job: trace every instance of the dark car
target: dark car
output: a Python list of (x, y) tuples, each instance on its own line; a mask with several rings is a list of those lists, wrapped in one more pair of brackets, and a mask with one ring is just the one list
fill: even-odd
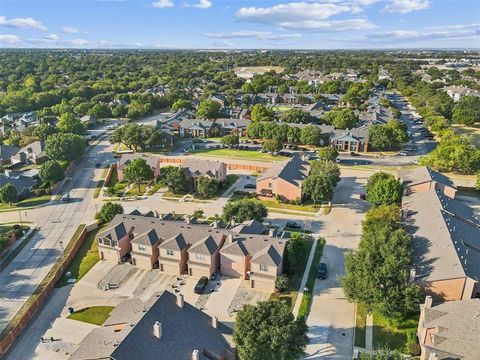
[(202, 276), (199, 280), (195, 286), (194, 291), (197, 294), (202, 294), (209, 281), (209, 280), (206, 276)]
[(96, 163), (95, 166), (96, 168), (100, 168), (101, 167), (101, 163)]
[(293, 229), (301, 229), (301, 225), (298, 224), (298, 223), (291, 221), (290, 221), (286, 223), (285, 227)]
[(317, 278), (320, 279), (326, 279), (328, 275), (328, 269), (327, 264), (322, 262), (322, 264), (321, 262), (317, 271)]
[(254, 184), (245, 184), (244, 187), (246, 189), (256, 189), (256, 185)]

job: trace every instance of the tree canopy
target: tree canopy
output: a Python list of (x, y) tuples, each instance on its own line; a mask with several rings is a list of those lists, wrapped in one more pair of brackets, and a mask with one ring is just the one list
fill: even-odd
[(237, 222), (243, 222), (249, 220), (253, 220), (262, 221), (267, 216), (268, 212), (266, 208), (262, 203), (257, 200), (251, 199), (242, 199), (236, 201), (230, 202), (225, 205), (223, 209), (223, 219), (225, 222), (229, 222), (233, 219)]
[(65, 176), (63, 168), (59, 162), (55, 160), (48, 160), (42, 164), (39, 171), (39, 176), (42, 181), (47, 184), (51, 186), (64, 179)]
[(119, 203), (116, 203), (108, 201), (103, 204), (101, 210), (95, 214), (95, 219), (102, 223), (108, 223), (118, 214), (123, 214), (124, 212), (123, 206)]
[(47, 138), (45, 148), (45, 152), (48, 157), (52, 160), (65, 161), (72, 161), (82, 156), (85, 150), (86, 144), (84, 139), (80, 135), (68, 133), (58, 133), (54, 134)]

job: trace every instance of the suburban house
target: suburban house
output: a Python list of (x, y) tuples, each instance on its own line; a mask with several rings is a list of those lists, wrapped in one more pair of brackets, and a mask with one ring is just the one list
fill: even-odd
[(89, 115), (85, 115), (78, 120), (84, 124), (84, 125), (88, 125), (90, 124), (94, 126), (97, 124), (97, 118), (95, 116)]
[(196, 188), (196, 182), (200, 176), (205, 176), (215, 180), (220, 183), (227, 181), (227, 168), (225, 163), (218, 161), (209, 160), (191, 159), (187, 159), (183, 161), (181, 166), (185, 171), (186, 176), (188, 177), (189, 181), (190, 188), (194, 191)]
[(449, 360), (453, 359), (472, 360), (477, 360), (480, 355), (480, 343), (479, 338), (480, 330), (480, 299), (472, 299), (457, 301), (450, 301), (434, 306), (432, 298), (427, 296), (425, 302), (421, 307), (421, 312), (419, 321), (417, 334), (421, 350), (421, 360)]
[(283, 273), (283, 257), (287, 238), (273, 237), (269, 235), (263, 235), (264, 227), (254, 225), (262, 234), (243, 234), (228, 229), (205, 225), (137, 215), (120, 215), (115, 216), (106, 230), (98, 235), (98, 248), (101, 259), (117, 262), (125, 262), (131, 259), (132, 265), (147, 269), (158, 268), (163, 272), (174, 275), (187, 274), (195, 278), (203, 276), (209, 277), (214, 273), (220, 271), (223, 275), (238, 277), (249, 281), (251, 287), (264, 291), (274, 291), (276, 278)]
[(174, 295), (166, 290), (153, 296), (145, 302), (139, 299), (129, 299), (122, 302), (115, 307), (103, 325), (92, 330), (81, 342), (75, 352), (70, 356), (70, 360), (113, 359), (131, 360), (138, 359), (187, 360), (235, 360), (235, 351), (231, 345), (231, 329), (221, 322), (215, 317), (211, 317), (192, 305), (184, 301), (183, 295)]
[(223, 136), (231, 134), (231, 133), (235, 133), (240, 136), (245, 136), (247, 128), (251, 121), (250, 119), (238, 118), (240, 119), (231, 118), (233, 119), (227, 119), (219, 118), (221, 119), (216, 119), (216, 123), (219, 127), (220, 131), (220, 135)]
[(410, 171), (397, 171), (397, 178), (404, 184), (404, 195), (408, 195), (414, 192), (419, 192), (428, 190), (433, 188), (439, 190), (449, 197), (454, 198), (457, 190), (453, 182), (446, 176), (427, 167), (420, 167)]
[(117, 174), (119, 182), (124, 180), (124, 172), (127, 166), (134, 160), (138, 158), (144, 159), (153, 171), (155, 180), (160, 174), (160, 158), (153, 156), (148, 156), (137, 154), (123, 154), (122, 157), (117, 160)]
[(201, 137), (205, 138), (219, 135), (220, 131), (216, 122), (211, 120), (192, 119), (188, 119), (184, 118), (178, 124), (179, 133), (180, 137)]
[(40, 164), (47, 160), (47, 156), (46, 156), (44, 151), (45, 147), (45, 143), (43, 140), (34, 141), (34, 142), (20, 149), (16, 154), (11, 157), (11, 164)]
[(3, 164), (10, 163), (12, 157), (17, 154), (21, 147), (13, 145), (8, 145), (0, 144), (0, 164)]
[(19, 198), (25, 197), (31, 193), (34, 187), (37, 183), (37, 181), (31, 177), (25, 176), (18, 172), (9, 170), (5, 170), (4, 174), (0, 174), (0, 188), (7, 184), (11, 184), (15, 187), (17, 194)]
[(263, 172), (257, 179), (256, 186), (256, 192), (260, 197), (267, 198), (274, 198), (278, 196), (290, 201), (295, 200), (302, 201), (302, 184), (308, 175), (309, 171), (309, 163), (294, 155), (293, 157), (283, 162), (277, 163)]
[[(413, 264), (411, 271), (411, 280), (420, 284), (426, 293), (430, 295), (437, 301), (446, 301), (466, 299), (480, 296), (480, 221), (471, 208), (452, 198), (448, 194), (451, 190), (452, 183), (438, 185), (440, 180), (440, 176), (435, 176), (436, 181), (425, 182), (423, 178), (419, 181), (410, 182), (418, 184), (415, 192), (408, 191), (402, 201), (402, 217), (412, 236)], [(424, 175), (418, 169), (413, 171)]]
[(457, 86), (453, 85), (453, 86), (444, 87), (443, 89), (454, 102), (458, 102), (462, 97), (467, 96), (475, 96), (480, 97), (480, 92), (476, 90), (471, 89), (467, 87), (461, 86)]

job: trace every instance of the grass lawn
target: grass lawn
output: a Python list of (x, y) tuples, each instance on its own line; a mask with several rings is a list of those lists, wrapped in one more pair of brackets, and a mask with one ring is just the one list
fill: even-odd
[[(89, 233), (79, 249), (76, 255), (72, 260), (65, 272), (71, 272), (71, 278), (77, 281), (81, 279), (100, 259), (98, 252), (98, 244), (96, 240), (96, 235), (105, 227), (101, 227), (94, 230)], [(68, 279), (64, 273), (55, 286), (58, 288), (64, 286), (68, 284)]]
[(168, 198), (174, 198), (179, 199), (186, 195), (184, 194), (177, 194), (172, 192), (166, 191), (168, 192), (164, 192), (163, 195), (164, 199), (165, 197)]
[[(2, 251), (6, 250), (8, 245), (9, 245), (10, 238), (15, 232), (14, 225), (18, 224), (16, 223), (12, 224), (0, 224), (0, 253), (1, 255)], [(28, 230), (30, 226), (23, 225), (22, 228), (25, 234)]]
[(154, 194), (162, 187), (160, 183), (158, 183), (154, 184), (148, 191), (147, 194), (148, 196), (152, 196)]
[(374, 349), (387, 347), (392, 350), (396, 349), (407, 354), (406, 344), (409, 337), (416, 332), (418, 324), (419, 314), (414, 314), (409, 318), (402, 320), (389, 319), (375, 313), (374, 312), (373, 317), (374, 328), (373, 326), (373, 345)]
[(310, 252), (313, 241), (312, 239), (305, 239), (302, 243), (302, 256), (295, 269), (291, 271), (292, 274), (289, 278), (289, 284), (288, 288), (285, 292), (281, 293), (275, 293), (271, 295), (271, 300), (277, 299), (286, 303), (293, 310), (294, 305), (298, 294), (298, 292)]
[(270, 154), (266, 153), (262, 153), (255, 151), (244, 150), (228, 149), (199, 149), (197, 150), (192, 150), (188, 153), (200, 156), (214, 157), (234, 159), (244, 160), (259, 161), (271, 162), (276, 161), (280, 161), (288, 159), (287, 157), (279, 156), (274, 156)]
[(98, 182), (95, 189), (93, 196), (94, 198), (98, 198), (99, 195), (101, 190), (104, 185), (105, 179), (109, 170), (109, 166), (107, 166), (103, 171), (101, 175), (101, 179)]
[(116, 152), (128, 151), (130, 150), (125, 144), (121, 143), (114, 145), (114, 147), (113, 151)]
[(108, 188), (109, 187), (115, 186), (115, 185), (118, 181), (118, 173), (116, 168), (115, 167), (112, 171), (109, 181), (105, 184)]
[(122, 197), (125, 190), (125, 189), (128, 185), (128, 183), (126, 182), (117, 182), (111, 187), (110, 187), (112, 195), (112, 196), (117, 197)]
[(367, 315), (364, 306), (360, 304), (357, 304), (356, 309), (356, 313), (355, 336), (355, 343), (354, 345), (358, 347), (365, 348), (366, 344), (366, 319)]
[(144, 194), (146, 190), (147, 186), (147, 184), (140, 184), (140, 186), (133, 185), (125, 194), (125, 195), (130, 196), (140, 196)]
[(271, 208), (285, 210), (292, 210), (299, 211), (310, 212), (314, 213), (319, 211), (319, 207), (315, 207), (312, 205), (297, 205), (287, 204), (281, 203), (275, 200), (261, 200), (261, 201), (267, 208)]
[(478, 123), (472, 126), (456, 125), (452, 125), (452, 128), (454, 128), (455, 132), (462, 135), (466, 135), (470, 137), (473, 144), (478, 148), (480, 148), (480, 123)]
[(16, 203), (10, 204), (1, 203), (0, 206), (0, 210), (13, 210), (25, 208), (32, 207), (44, 204), (50, 201), (52, 196), (50, 195), (42, 195), (44, 196), (31, 197)]
[(313, 297), (313, 290), (316, 278), (317, 269), (323, 253), (323, 248), (325, 244), (325, 239), (319, 238), (315, 251), (311, 267), (310, 268), (306, 284), (308, 291), (303, 295), (302, 301), (300, 305), (298, 314), (298, 318), (307, 318), (309, 313)]
[(91, 306), (93, 307), (88, 307), (75, 312), (67, 317), (70, 319), (76, 320), (88, 323), (101, 326), (106, 321), (114, 307), (112, 306)]

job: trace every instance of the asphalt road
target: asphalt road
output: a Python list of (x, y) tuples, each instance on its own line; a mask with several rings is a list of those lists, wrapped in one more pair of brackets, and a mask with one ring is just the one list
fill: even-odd
[[(0, 330), (1, 332), (43, 279), (69, 243), (75, 231), (81, 223), (87, 223), (93, 221), (95, 206), (93, 199), (93, 193), (96, 186), (99, 174), (103, 170), (94, 168), (97, 162), (105, 163), (113, 160), (111, 153), (104, 151), (110, 146), (107, 141), (103, 141), (92, 147), (78, 167), (75, 174), (66, 186), (66, 191), (70, 191), (71, 200), (68, 204), (59, 202), (37, 209), (28, 211), (27, 219), (34, 222), (41, 229), (34, 237), (0, 274)], [(2, 213), (2, 219), (17, 218), (18, 212)]]

